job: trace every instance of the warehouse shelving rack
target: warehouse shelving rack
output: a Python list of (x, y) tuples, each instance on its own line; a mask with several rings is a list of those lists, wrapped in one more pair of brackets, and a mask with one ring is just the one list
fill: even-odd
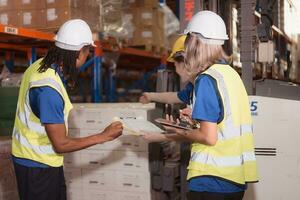
[[(52, 33), (44, 32), (37, 30), (18, 27), (4, 25), (0, 24), (0, 52), (4, 52), (5, 56), (4, 58), (6, 66), (10, 69), (13, 69), (14, 62), (12, 54), (14, 52), (23, 52), (27, 54), (28, 63), (30, 64), (34, 62), (38, 57), (44, 56), (47, 52), (47, 48), (53, 44), (55, 35)], [(101, 89), (101, 74), (103, 51), (117, 51), (121, 55), (125, 55), (132, 58), (148, 59), (153, 60), (157, 63), (159, 63), (160, 68), (166, 64), (166, 56), (156, 55), (151, 52), (143, 50), (127, 47), (117, 49), (113, 48), (110, 44), (104, 42), (96, 41), (97, 48), (95, 46), (94, 56), (90, 59), (83, 65), (79, 71), (83, 71), (88, 67), (93, 66), (93, 87), (92, 91), (93, 95), (93, 102), (102, 102)], [(108, 100), (113, 101), (115, 97), (116, 93), (115, 82), (111, 73), (109, 75), (109, 81), (110, 85), (108, 91), (105, 92), (108, 94)]]

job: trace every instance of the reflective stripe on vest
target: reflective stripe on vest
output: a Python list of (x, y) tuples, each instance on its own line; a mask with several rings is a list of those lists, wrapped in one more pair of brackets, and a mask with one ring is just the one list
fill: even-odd
[(218, 157), (214, 157), (210, 155), (204, 153), (198, 152), (193, 152), (192, 151), (190, 160), (195, 162), (204, 163), (218, 167), (228, 167), (239, 166), (245, 163), (246, 162), (253, 161), (257, 160), (255, 158), (255, 153), (253, 152), (242, 152), (244, 153), (240, 156), (234, 156)]
[(39, 80), (30, 82), (29, 84), (29, 88), (41, 86), (39, 85), (50, 85), (56, 89), (62, 96), (63, 92), (62, 88), (61, 88), (59, 83), (58, 83), (54, 80), (50, 78), (46, 78)]
[(13, 136), (17, 139), (19, 143), (26, 147), (31, 149), (38, 154), (56, 154), (56, 153), (53, 149), (52, 145), (38, 145), (38, 146), (30, 144), (26, 138), (15, 129), (17, 128), (14, 128), (13, 132)]
[[(40, 124), (42, 123), (38, 122), (35, 122), (30, 120), (30, 115), (32, 112), (30, 104), (29, 95), (29, 89), (26, 94), (25, 105), (24, 109), (24, 113), (17, 110), (17, 114), (19, 118), (19, 119), (23, 124), (28, 126), (28, 128), (42, 135), (44, 135), (46, 134), (45, 127)], [(41, 86), (39, 85), (49, 85), (53, 86), (56, 90), (60, 92), (60, 94), (63, 94), (62, 90), (60, 86), (57, 82), (52, 79), (48, 78), (46, 78), (41, 80), (30, 82), (29, 87), (29, 88)]]

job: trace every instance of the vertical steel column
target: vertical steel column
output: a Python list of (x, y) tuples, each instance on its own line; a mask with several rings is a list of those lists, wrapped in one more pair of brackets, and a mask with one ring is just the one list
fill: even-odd
[(98, 46), (96, 47), (95, 48), (95, 55), (93, 73), (93, 98), (94, 102), (98, 103), (101, 102), (102, 98), (101, 97), (101, 76), (102, 58), (102, 52), (101, 45), (100, 41), (97, 41), (94, 43)]
[(10, 72), (12, 72), (12, 71), (14, 67), (13, 53), (8, 51), (6, 51), (5, 54), (5, 65)]
[(107, 96), (108, 94), (108, 100), (109, 102), (113, 102), (116, 101), (116, 84), (115, 75), (116, 77), (115, 70), (117, 69), (115, 69), (110, 66), (108, 70), (109, 70), (109, 86), (108, 84), (109, 90)]
[(253, 90), (253, 64), (255, 57), (254, 55), (255, 51), (253, 43), (254, 41), (255, 34), (254, 17), (255, 5), (256, 1), (254, 0), (241, 0), (241, 15), (240, 19), (241, 23), (241, 51), (242, 73), (242, 79), (246, 88), (248, 95), (252, 95), (254, 91)]
[(32, 47), (30, 52), (29, 50), (27, 54), (28, 55), (29, 63), (30, 65), (34, 63), (36, 61), (37, 57), (36, 48), (34, 47)]
[(209, 10), (213, 11), (214, 12), (218, 13), (218, 8), (219, 10), (218, 5), (218, 0), (210, 0), (209, 3)]

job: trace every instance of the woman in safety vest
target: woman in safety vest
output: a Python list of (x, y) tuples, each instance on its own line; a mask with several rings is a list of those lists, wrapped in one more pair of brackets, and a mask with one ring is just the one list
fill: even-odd
[(144, 103), (156, 102), (163, 103), (173, 104), (174, 103), (181, 103), (190, 104), (190, 96), (192, 92), (193, 88), (193, 84), (189, 82), (188, 77), (184, 70), (184, 44), (186, 37), (186, 35), (181, 35), (175, 42), (173, 46), (172, 51), (171, 53), (167, 59), (168, 62), (174, 63), (176, 71), (176, 72), (180, 77), (182, 82), (187, 84), (183, 90), (182, 90), (178, 92), (146, 92), (139, 98), (139, 102)]
[[(227, 57), (222, 47), (224, 41), (228, 39), (225, 23), (220, 16), (210, 11), (201, 11), (192, 18), (185, 31), (187, 35), (185, 42), (185, 63), (184, 68), (194, 86), (192, 105), (192, 110), (189, 116), (195, 122), (200, 123), (200, 128), (189, 130), (188, 131), (180, 129), (165, 127), (171, 134), (161, 135), (161, 140), (168, 140), (191, 141), (191, 155), (189, 164), (187, 177), (189, 190), (188, 196), (188, 200), (241, 200), (247, 187), (247, 182), (258, 182), (254, 149), (251, 117), (248, 98), (244, 85), (237, 72), (227, 64)], [(152, 140), (151, 134), (147, 134), (146, 140)], [(155, 133), (154, 140), (158, 142), (158, 137)]]
[(84, 64), (88, 56), (90, 47), (94, 45), (90, 28), (84, 20), (76, 19), (68, 21), (61, 26), (55, 38), (55, 46), (50, 49), (45, 57), (38, 60), (29, 67), (24, 74), (20, 88), (12, 140), (12, 152), (20, 199), (25, 200), (62, 200), (66, 199), (66, 188), (63, 169), (63, 153), (66, 153), (84, 149), (91, 146), (113, 140), (122, 134), (122, 124), (119, 122), (115, 122), (110, 125), (103, 131), (87, 137), (79, 138), (72, 138), (67, 135), (68, 129), (68, 116), (72, 106), (65, 88), (66, 84), (70, 85), (74, 85), (77, 68)]

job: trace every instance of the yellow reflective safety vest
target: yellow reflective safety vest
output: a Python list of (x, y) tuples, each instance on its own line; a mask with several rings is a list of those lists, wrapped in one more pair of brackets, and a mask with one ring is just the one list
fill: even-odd
[(48, 86), (56, 90), (61, 96), (64, 101), (64, 115), (66, 126), (69, 112), (73, 107), (69, 99), (68, 95), (59, 75), (54, 71), (56, 70), (50, 68), (46, 71), (41, 73), (38, 72), (42, 59), (39, 59), (28, 68), (24, 74), (20, 88), (18, 100), (12, 140), (12, 154), (16, 157), (28, 159), (42, 163), (54, 167), (58, 167), (63, 165), (63, 155), (57, 154), (54, 150), (45, 130), (45, 128), (38, 117), (32, 112), (29, 101), (29, 92), (30, 88)]
[[(198, 143), (193, 143), (191, 146), (191, 156), (188, 168), (188, 174), (187, 179), (204, 175), (220, 177), (220, 178), (231, 181), (238, 184), (244, 184), (248, 182), (254, 182), (258, 181), (257, 170), (253, 139), (252, 122), (249, 104), (248, 96), (242, 81), (238, 73), (228, 65), (215, 64), (202, 73), (210, 76), (216, 80), (218, 90), (223, 104), (224, 116), (223, 120), (217, 124), (217, 129), (218, 139), (216, 145), (210, 146)], [(193, 102), (196, 102), (195, 96)]]

